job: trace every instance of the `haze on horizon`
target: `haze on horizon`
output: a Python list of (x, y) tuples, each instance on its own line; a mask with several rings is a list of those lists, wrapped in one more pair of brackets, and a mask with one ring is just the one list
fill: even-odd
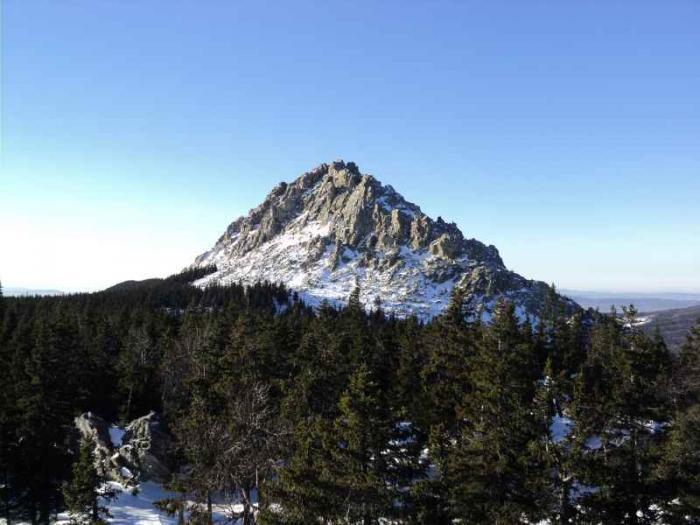
[(2, 153), (0, 170), (0, 279), (4, 285), (72, 291), (100, 289), (120, 281), (167, 275), (178, 271), (211, 246), (232, 220), (258, 204), (277, 182), (291, 180), (320, 163), (343, 158), (390, 185), (430, 215), (456, 222), (465, 235), (497, 246), (507, 266), (526, 277), (556, 283), (560, 288), (617, 292), (700, 292), (700, 31), (700, 3), (693, 0), (564, 3), (552, 1), (325, 2), (304, 1), (263, 6), (259, 2), (185, 1), (120, 2), (7, 0), (2, 5)]

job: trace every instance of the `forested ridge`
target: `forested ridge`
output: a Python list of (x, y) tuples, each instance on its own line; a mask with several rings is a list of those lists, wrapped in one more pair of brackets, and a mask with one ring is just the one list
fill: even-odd
[(199, 269), (164, 279), (118, 286), (104, 292), (57, 297), (0, 298), (0, 519), (48, 524), (60, 510), (80, 499), (80, 480), (89, 479), (89, 450), (76, 439), (73, 419), (88, 410), (114, 422), (125, 422), (155, 409), (174, 437), (170, 458), (172, 477), (167, 486), (184, 497), (160, 503), (174, 513), (193, 500), (181, 516), (193, 523), (210, 523), (212, 496), (241, 502), (243, 523), (377, 523), (383, 518), (395, 523), (477, 524), (556, 523), (609, 524), (700, 523), (700, 324), (692, 330), (679, 355), (670, 354), (661, 336), (647, 335), (635, 326), (635, 310), (625, 310), (622, 316), (580, 312), (570, 317), (553, 290), (537, 323), (519, 320), (512, 305), (501, 301), (489, 323), (473, 321), (458, 290), (446, 311), (428, 323), (384, 315), (379, 301), (367, 312), (356, 289), (341, 310), (325, 304), (313, 311), (280, 285), (192, 287), (189, 283), (209, 270)]

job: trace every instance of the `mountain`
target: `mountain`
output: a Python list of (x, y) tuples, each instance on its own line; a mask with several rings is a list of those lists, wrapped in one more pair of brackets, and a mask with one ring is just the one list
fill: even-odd
[(65, 293), (59, 290), (49, 289), (33, 289), (21, 287), (3, 287), (2, 291), (4, 295), (9, 296), (23, 297), (24, 296), (51, 296), (62, 295)]
[(652, 312), (683, 308), (700, 305), (700, 294), (660, 293), (611, 293), (568, 290), (559, 290), (585, 308), (596, 308), (603, 312), (608, 312), (613, 305), (619, 310), (624, 306), (634, 305), (641, 312)]
[(127, 291), (140, 288), (154, 286), (162, 282), (164, 280), (160, 278), (148, 278), (150, 279), (138, 280), (129, 280), (118, 283), (107, 288), (103, 291)]
[(685, 340), (689, 331), (696, 322), (700, 322), (700, 305), (690, 307), (661, 311), (643, 315), (645, 321), (643, 326), (647, 332), (652, 333), (658, 328), (670, 349), (674, 350), (678, 350)]
[[(454, 286), (464, 289), (467, 305), (486, 318), (499, 298), (503, 296), (514, 303), (520, 316), (538, 316), (549, 289), (548, 284), (527, 279), (507, 269), (496, 248), (465, 237), (455, 224), (427, 217), (418, 206), (407, 201), (389, 185), (384, 185), (372, 176), (363, 174), (353, 162), (337, 161), (319, 166), (289, 183), (279, 183), (260, 205), (231, 223), (212, 249), (196, 258), (194, 268), (216, 265), (217, 271), (197, 281), (198, 285), (235, 282), (250, 283), (261, 281), (280, 282), (298, 293), (308, 304), (317, 305), (325, 300), (335, 304), (346, 300), (355, 286), (360, 285), (362, 303), (370, 307), (379, 299), (384, 310), (400, 316), (415, 314), (424, 319), (434, 316), (448, 305)], [(573, 300), (562, 298), (569, 311), (579, 307)]]

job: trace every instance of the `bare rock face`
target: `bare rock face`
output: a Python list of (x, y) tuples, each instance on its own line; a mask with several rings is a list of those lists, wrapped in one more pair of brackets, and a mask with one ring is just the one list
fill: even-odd
[[(252, 284), (260, 281), (281, 282), (299, 293), (306, 302), (316, 306), (325, 300), (335, 303), (345, 302), (356, 283), (360, 285), (362, 302), (370, 306), (378, 296), (384, 309), (399, 316), (416, 315), (425, 319), (437, 314), (447, 306), (453, 287), (458, 286), (466, 290), (469, 303), (487, 314), (501, 296), (513, 301), (522, 315), (538, 316), (538, 300), (548, 292), (546, 283), (528, 280), (506, 269), (496, 248), (465, 237), (455, 224), (427, 217), (416, 204), (408, 202), (392, 187), (383, 185), (371, 175), (363, 174), (353, 162), (338, 161), (319, 166), (289, 183), (281, 183), (272, 190), (263, 203), (232, 223), (211, 250), (196, 258), (194, 266), (215, 264), (219, 270), (197, 282), (203, 286), (215, 282)], [(564, 300), (573, 309), (578, 307), (572, 301)]]
[(170, 469), (168, 465), (168, 455), (171, 445), (171, 438), (156, 412), (152, 412), (131, 422), (126, 428), (123, 438), (123, 443), (118, 452), (128, 469), (139, 473), (140, 479), (157, 481), (162, 482), (167, 480), (170, 474)]
[(88, 412), (75, 418), (75, 426), (81, 438), (95, 442), (95, 464), (102, 475), (129, 486), (139, 480), (167, 481), (171, 473), (168, 464), (168, 454), (171, 444), (171, 437), (165, 430), (158, 415), (154, 412), (133, 421), (126, 427), (121, 443), (117, 446), (112, 442), (109, 431), (110, 425), (100, 417)]
[(111, 460), (112, 452), (112, 445), (109, 433), (109, 424), (98, 416), (90, 412), (87, 412), (75, 418), (74, 423), (82, 439), (88, 441), (94, 442), (95, 446), (94, 452), (95, 460), (95, 465), (102, 475), (113, 477)]

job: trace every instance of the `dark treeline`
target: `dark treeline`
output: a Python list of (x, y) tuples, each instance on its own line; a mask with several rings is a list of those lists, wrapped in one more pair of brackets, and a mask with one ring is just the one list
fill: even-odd
[(511, 304), (500, 302), (488, 323), (474, 321), (456, 292), (446, 313), (428, 323), (384, 316), (379, 305), (365, 313), (356, 290), (342, 310), (324, 306), (314, 312), (280, 286), (194, 288), (187, 283), (203, 274), (187, 274), (161, 280), (121, 285), (104, 292), (61, 297), (0, 299), (0, 518), (47, 524), (65, 504), (63, 489), (87, 457), (76, 449), (72, 418), (88, 410), (122, 423), (156, 409), (175, 436), (170, 487), (184, 496), (162, 504), (175, 512), (187, 500), (199, 503), (186, 514), (190, 522), (209, 523), (212, 497), (241, 502), (243, 523), (378, 523), (382, 517), (396, 523), (476, 524), (559, 523), (649, 524), (700, 523), (700, 326), (693, 330), (679, 356), (671, 355), (660, 337), (648, 337), (634, 326), (634, 309), (619, 315), (566, 315), (553, 293), (538, 323), (518, 319)]

